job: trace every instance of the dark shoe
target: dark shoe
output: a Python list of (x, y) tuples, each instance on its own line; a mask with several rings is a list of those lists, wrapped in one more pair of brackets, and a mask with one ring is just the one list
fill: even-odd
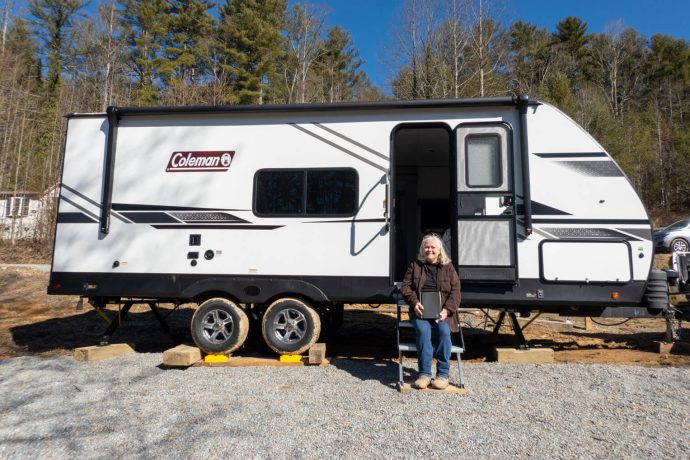
[(431, 383), (432, 388), (439, 390), (443, 390), (447, 388), (449, 386), (449, 382), (448, 378), (437, 378), (433, 380), (432, 385)]
[(431, 377), (425, 375), (421, 375), (423, 376), (418, 377), (416, 381), (414, 382), (413, 387), (419, 389), (426, 389), (429, 385), (431, 382)]

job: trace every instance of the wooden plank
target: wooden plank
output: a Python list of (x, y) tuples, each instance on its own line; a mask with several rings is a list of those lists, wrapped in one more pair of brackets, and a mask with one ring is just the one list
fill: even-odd
[(78, 361), (97, 361), (126, 355), (134, 352), (134, 349), (128, 344), (110, 344), (103, 346), (93, 346), (76, 348), (74, 351), (74, 359)]
[(446, 389), (440, 390), (434, 389), (430, 387), (422, 390), (414, 388), (408, 383), (403, 383), (402, 385), (398, 384), (398, 388), (401, 393), (418, 392), (430, 393), (439, 394), (459, 394), (464, 395), (469, 393), (469, 390), (466, 388), (461, 388), (457, 386), (450, 384)]
[(308, 360), (310, 364), (319, 364), (326, 359), (326, 343), (315, 343), (309, 350)]
[(179, 345), (163, 352), (163, 365), (169, 367), (186, 367), (190, 366), (201, 359), (201, 351), (196, 347), (185, 345)]
[(668, 342), (663, 342), (659, 341), (661, 342), (656, 342), (658, 346), (659, 354), (665, 355), (672, 354), (690, 354), (690, 342), (686, 342), (680, 341), (670, 343)]
[(589, 331), (593, 329), (593, 325), (592, 318), (587, 316), (587, 317), (584, 318), (584, 329), (587, 331)]
[[(254, 367), (267, 366), (290, 367), (297, 367), (309, 365), (308, 358), (303, 358), (297, 362), (282, 362), (277, 358), (247, 357), (231, 357), (225, 362), (209, 362), (199, 361), (193, 364), (194, 367)], [(317, 366), (325, 366), (329, 364), (329, 360), (325, 359)]]
[(499, 363), (512, 364), (546, 364), (554, 362), (554, 353), (552, 348), (532, 348), (528, 349), (500, 348), (496, 347), (494, 350), (494, 356)]

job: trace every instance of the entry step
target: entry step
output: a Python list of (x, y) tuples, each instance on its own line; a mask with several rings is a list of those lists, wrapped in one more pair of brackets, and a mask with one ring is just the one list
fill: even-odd
[[(417, 346), (413, 343), (399, 343), (398, 347), (400, 351), (411, 352), (416, 352), (417, 350)], [(451, 349), (451, 353), (463, 353), (464, 349), (461, 347), (453, 345)]]

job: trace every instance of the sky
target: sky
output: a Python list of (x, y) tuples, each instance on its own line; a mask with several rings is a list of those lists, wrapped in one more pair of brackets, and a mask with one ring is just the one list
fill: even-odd
[[(690, 0), (492, 0), (499, 8), (501, 21), (507, 24), (520, 20), (554, 31), (557, 23), (568, 16), (576, 16), (588, 24), (588, 33), (600, 33), (606, 30), (607, 25), (619, 20), (626, 26), (632, 27), (648, 38), (657, 32), (690, 41)], [(318, 4), (323, 5), (329, 13), (327, 21), (328, 26), (339, 25), (351, 33), (355, 47), (364, 61), (362, 68), (369, 76), (372, 81), (388, 94), (395, 64), (394, 57), (389, 50), (394, 46), (397, 27), (404, 0), (313, 0)], [(16, 12), (24, 8), (28, 0), (3, 0), (14, 3)], [(98, 0), (90, 0), (93, 6)], [(92, 5), (87, 10), (94, 10)], [(291, 5), (296, 0), (290, 0)]]

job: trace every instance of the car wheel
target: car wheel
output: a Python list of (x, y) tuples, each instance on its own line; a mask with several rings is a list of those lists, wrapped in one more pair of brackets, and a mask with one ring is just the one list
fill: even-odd
[(305, 352), (318, 340), (321, 330), (321, 323), (320, 318), (316, 311), (301, 300), (290, 298), (282, 298), (272, 303), (265, 312), (262, 321), (262, 334), (267, 346), (277, 353), (282, 354), (300, 354)]
[(249, 326), (249, 321), (245, 312), (232, 301), (222, 298), (213, 298), (204, 302), (195, 312), (192, 318), (191, 325), (192, 338), (197, 346), (206, 353), (223, 354), (231, 353), (243, 345), (247, 337)]
[(673, 240), (672, 241), (670, 245), (672, 252), (689, 252), (690, 245), (689, 244), (685, 239), (681, 238), (677, 238)]

